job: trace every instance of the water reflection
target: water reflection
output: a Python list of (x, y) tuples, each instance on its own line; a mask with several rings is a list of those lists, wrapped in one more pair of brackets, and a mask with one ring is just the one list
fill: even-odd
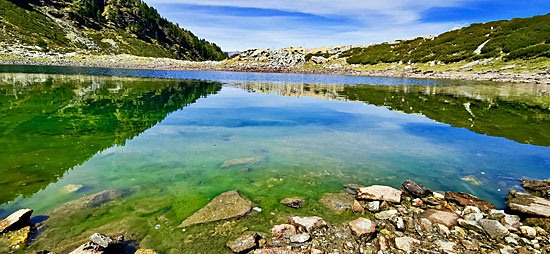
[(97, 153), (114, 145), (124, 145), (126, 141), (136, 136), (165, 118), (168, 114), (211, 94), (217, 93), (221, 88), (221, 83), (190, 80), (167, 80), (81, 76), (69, 76), (34, 74), (0, 74), (0, 144), (0, 184), (2, 188), (0, 195), (0, 204), (13, 200), (18, 196), (29, 196), (61, 177), (65, 171), (75, 166), (80, 165)]
[(409, 114), (420, 114), (442, 123), (446, 123), (454, 127), (466, 128), (477, 133), (498, 137), (503, 137), (521, 143), (542, 146), (550, 146), (550, 91), (550, 86), (537, 84), (489, 83), (481, 83), (469, 85), (436, 85), (430, 86), (414, 85), (410, 86), (404, 85), (357, 85), (353, 86), (343, 85), (250, 82), (236, 83), (234, 85), (251, 92), (300, 97), (305, 96), (321, 98), (330, 100), (359, 101), (374, 105)]

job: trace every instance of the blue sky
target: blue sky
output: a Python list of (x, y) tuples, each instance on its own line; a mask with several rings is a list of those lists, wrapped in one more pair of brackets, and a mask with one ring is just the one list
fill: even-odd
[(363, 45), (427, 35), (435, 35), (454, 28), (468, 25), (472, 23), (539, 15), (550, 13), (550, 0), (418, 0), (334, 0), (330, 1), (312, 0), (144, 0), (150, 5), (158, 9), (161, 15), (187, 29), (200, 37), (216, 43), (225, 51), (242, 50), (253, 48), (279, 48), (291, 46), (313, 47), (351, 45)]

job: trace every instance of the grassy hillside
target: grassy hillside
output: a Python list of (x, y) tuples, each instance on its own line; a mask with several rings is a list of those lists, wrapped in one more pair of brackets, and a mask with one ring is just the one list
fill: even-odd
[(521, 59), (525, 60), (543, 57), (550, 58), (550, 14), (528, 18), (519, 18), (511, 20), (496, 21), (480, 24), (473, 24), (467, 27), (447, 32), (433, 38), (425, 38), (421, 37), (410, 40), (399, 41), (394, 43), (385, 43), (373, 45), (365, 48), (355, 48), (341, 54), (340, 57), (347, 57), (346, 61), (351, 64), (368, 64), (391, 63), (401, 61), (405, 63), (426, 63), (432, 61), (446, 63), (453, 63), (463, 61), (471, 61), (489, 58), (501, 58), (506, 61)]
[(157, 11), (140, 0), (0, 0), (0, 41), (8, 45), (37, 46), (45, 51), (68, 52), (76, 50), (85, 50), (105, 54), (113, 53), (117, 54), (124, 53), (141, 56), (162, 57), (190, 60), (222, 60), (228, 56), (217, 45), (199, 38), (189, 31), (185, 30), (161, 17)]

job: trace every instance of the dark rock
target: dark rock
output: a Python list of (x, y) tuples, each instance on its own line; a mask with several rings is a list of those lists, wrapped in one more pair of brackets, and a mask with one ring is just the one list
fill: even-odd
[(191, 225), (209, 222), (229, 219), (242, 217), (250, 212), (252, 203), (251, 201), (241, 196), (237, 190), (233, 190), (221, 194), (215, 198), (209, 203), (186, 219), (181, 223), (179, 227), (185, 227)]
[(506, 203), (511, 211), (531, 215), (549, 218), (550, 216), (550, 200), (539, 197), (525, 193), (518, 193), (514, 191), (511, 191), (507, 198)]
[(548, 180), (520, 180), (524, 189), (529, 192), (540, 196), (549, 198), (550, 196), (550, 179)]
[(0, 234), (2, 234), (11, 231), (16, 230), (28, 225), (29, 223), (30, 218), (33, 211), (32, 209), (21, 209), (11, 214), (7, 217), (4, 219), (0, 221)]
[(405, 190), (414, 196), (419, 197), (424, 197), (432, 193), (429, 189), (426, 188), (422, 185), (413, 181), (409, 180), (406, 180), (402, 185)]
[(302, 206), (305, 201), (305, 199), (297, 197), (293, 197), (291, 198), (286, 198), (280, 201), (280, 203), (288, 207), (294, 208), (298, 209), (297, 208), (303, 207)]
[(249, 233), (251, 234), (247, 234), (243, 235), (235, 240), (227, 243), (227, 247), (231, 249), (232, 251), (236, 253), (247, 252), (258, 247), (258, 241), (261, 237), (256, 233)]
[(445, 195), (445, 199), (448, 201), (457, 203), (463, 206), (475, 206), (481, 209), (481, 210), (488, 211), (492, 209), (495, 209), (495, 206), (491, 203), (487, 201), (483, 200), (480, 199), (472, 195), (466, 193), (458, 192), (446, 192)]
[(432, 223), (438, 223), (447, 226), (448, 228), (452, 228), (458, 224), (458, 219), (460, 219), (459, 215), (453, 212), (450, 212), (432, 209), (429, 209), (424, 212), (422, 216), (427, 219)]

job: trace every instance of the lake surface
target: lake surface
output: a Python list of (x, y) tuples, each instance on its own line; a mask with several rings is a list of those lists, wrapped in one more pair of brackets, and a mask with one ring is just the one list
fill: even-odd
[[(317, 202), (324, 192), (340, 192), (344, 184), (381, 184), (399, 188), (403, 180), (412, 179), (434, 190), (468, 192), (504, 208), (504, 198), (510, 189), (520, 189), (518, 179), (546, 179), (550, 174), (550, 87), (545, 85), (337, 76), (216, 72), (160, 71), (57, 67), (0, 66), (0, 218), (18, 209), (28, 207), (35, 210), (34, 215), (49, 215), (29, 249), (61, 250), (80, 243), (94, 232), (109, 233), (123, 232), (133, 240), (135, 247), (153, 248), (165, 253), (208, 253), (226, 252), (225, 243), (245, 230), (267, 232), (274, 223), (286, 220), (289, 215), (318, 215), (333, 223), (350, 220), (352, 214), (337, 216)], [(237, 221), (212, 223), (188, 227), (184, 233), (177, 225), (220, 193), (236, 189), (264, 210)], [(55, 207), (87, 195), (114, 188), (124, 194), (117, 202), (73, 211), (61, 211)], [(296, 210), (282, 206), (278, 201), (289, 196), (301, 196), (307, 198), (306, 207)], [(248, 162), (226, 167), (220, 166), (233, 158)], [(207, 242), (211, 248), (210, 252), (203, 250)]]

